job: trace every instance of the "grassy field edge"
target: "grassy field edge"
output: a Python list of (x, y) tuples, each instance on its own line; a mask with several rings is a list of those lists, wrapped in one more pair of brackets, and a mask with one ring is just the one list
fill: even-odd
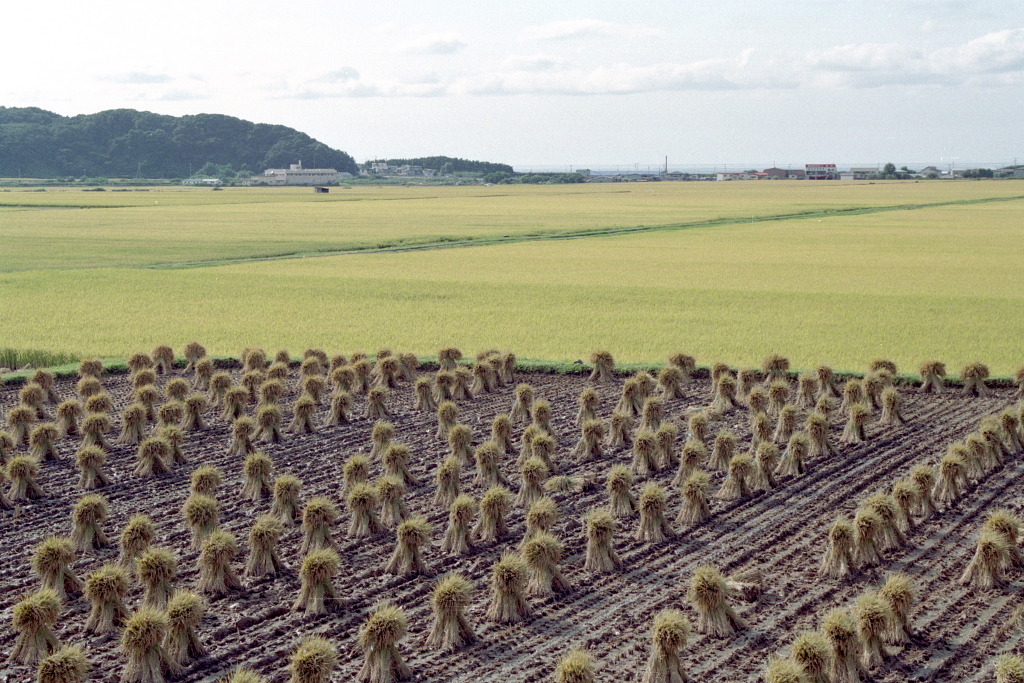
[[(565, 375), (581, 375), (590, 373), (595, 366), (579, 361), (551, 360), (519, 358), (516, 365), (517, 370), (523, 372)], [(624, 377), (643, 371), (656, 375), (667, 363), (644, 362), (615, 364), (614, 374)], [(0, 386), (24, 384), (39, 367), (0, 374)], [(103, 359), (105, 372), (109, 374), (125, 374), (129, 372), (126, 358)], [(78, 361), (46, 368), (59, 378), (78, 377)], [(234, 356), (209, 356), (218, 368), (231, 369), (242, 367), (241, 358)], [(1007, 375), (993, 375), (986, 380), (986, 385), (994, 387), (1016, 387), (1014, 377)], [(918, 373), (899, 373), (895, 378), (895, 383), (904, 386), (922, 382)], [(863, 378), (866, 373), (857, 371), (834, 370), (837, 381)], [(439, 368), (436, 356), (419, 356), (420, 369), (433, 370)], [(711, 366), (698, 365), (694, 376), (698, 378), (708, 377)], [(952, 386), (962, 386), (961, 377), (951, 374), (946, 377), (946, 383)], [(786, 374), (794, 381), (802, 373), (813, 369), (793, 369)], [(175, 367), (184, 367), (187, 363), (185, 357), (176, 357)], [(293, 356), (291, 365), (298, 365), (302, 359)], [(731, 366), (734, 372), (746, 366)], [(472, 361), (463, 361), (463, 365), (471, 365)]]

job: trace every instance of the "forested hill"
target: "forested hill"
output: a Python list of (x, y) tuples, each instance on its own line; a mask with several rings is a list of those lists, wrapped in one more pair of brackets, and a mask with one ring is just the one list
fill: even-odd
[(170, 178), (186, 177), (208, 165), (258, 173), (267, 168), (282, 168), (301, 160), (306, 167), (333, 168), (355, 174), (359, 171), (352, 157), (343, 151), (333, 149), (303, 133), (285, 126), (256, 123), (224, 115), (204, 114), (177, 117), (126, 109), (109, 110), (93, 114), (66, 117), (37, 108), (0, 108), (0, 177), (121, 177)]

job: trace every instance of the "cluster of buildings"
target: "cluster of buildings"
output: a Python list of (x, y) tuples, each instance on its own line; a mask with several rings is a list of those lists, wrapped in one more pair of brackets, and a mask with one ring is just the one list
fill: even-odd
[[(313, 186), (334, 184), (353, 177), (350, 173), (328, 168), (320, 168), (308, 169), (303, 167), (301, 161), (296, 164), (291, 164), (288, 169), (266, 169), (262, 175), (252, 177), (249, 184), (269, 186)], [(391, 177), (430, 178), (438, 175), (437, 169), (427, 168), (417, 165), (390, 165), (385, 162), (371, 162), (369, 169), (370, 174)]]
[[(802, 169), (767, 168), (762, 171), (717, 172), (715, 176), (716, 181), (793, 179), (802, 180), (866, 180), (876, 178), (884, 171), (879, 167), (855, 167), (840, 171), (835, 164), (808, 164)], [(916, 171), (900, 171), (900, 177), (913, 178), (952, 178), (977, 177), (976, 171), (973, 177), (971, 169), (956, 169), (942, 170), (934, 166), (928, 166)], [(989, 172), (987, 177), (1015, 177), (1024, 178), (1024, 167), (1005, 167)]]
[[(685, 173), (668, 171), (658, 172), (607, 175), (593, 174), (587, 168), (575, 171), (589, 182), (636, 182), (706, 180), (730, 181), (773, 180), (867, 180), (879, 177), (883, 172), (880, 167), (856, 167), (840, 170), (835, 163), (806, 164), (803, 168), (767, 168), (763, 170), (727, 171), (712, 173)], [(347, 178), (353, 178), (352, 174), (331, 168), (304, 168), (300, 161), (286, 168), (266, 169), (263, 174), (252, 176), (246, 184), (260, 186), (322, 186), (338, 184)], [(439, 170), (415, 165), (390, 165), (386, 162), (370, 162), (363, 175), (375, 175), (384, 177), (429, 178), (439, 176)], [(900, 177), (919, 178), (939, 178), (980, 177), (969, 170), (953, 169), (944, 171), (932, 165), (917, 171), (901, 171)], [(987, 172), (987, 177), (1011, 177), (1024, 178), (1024, 166), (1011, 166)], [(219, 186), (223, 182), (217, 178), (189, 178), (182, 181), (184, 185)]]
[(368, 171), (370, 174), (388, 177), (434, 177), (438, 175), (438, 170), (417, 165), (390, 165), (386, 162), (370, 162), (368, 166)]
[(878, 175), (882, 171), (877, 167), (871, 167), (851, 168), (847, 170), (839, 170), (835, 164), (808, 164), (802, 169), (769, 168), (762, 171), (720, 172), (716, 174), (716, 180), (720, 181), (743, 180), (776, 180), (780, 179), (817, 180), (865, 180)]
[(303, 168), (301, 160), (296, 164), (292, 164), (286, 169), (266, 169), (262, 175), (253, 176), (248, 183), (252, 185), (275, 186), (312, 186), (336, 184), (344, 178), (351, 178), (352, 174), (345, 172), (340, 172), (332, 168)]

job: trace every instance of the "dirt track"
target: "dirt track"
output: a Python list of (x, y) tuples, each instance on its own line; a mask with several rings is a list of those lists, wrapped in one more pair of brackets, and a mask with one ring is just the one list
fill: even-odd
[[(311, 618), (289, 609), (297, 594), (300, 528), (291, 526), (282, 540), (281, 555), (292, 571), (273, 580), (245, 581), (244, 591), (211, 600), (199, 634), (211, 655), (191, 665), (179, 681), (216, 680), (241, 664), (261, 670), (273, 681), (286, 681), (287, 657), (303, 634), (322, 634), (337, 644), (341, 661), (335, 680), (353, 680), (361, 662), (355, 637), (368, 609), (384, 598), (397, 602), (409, 615), (410, 635), (399, 645), (418, 681), (549, 681), (555, 662), (571, 647), (586, 647), (596, 658), (600, 681), (638, 680), (647, 657), (650, 620), (659, 609), (676, 606), (695, 616), (684, 597), (693, 568), (710, 563), (727, 573), (756, 568), (764, 573), (765, 593), (738, 608), (751, 627), (729, 641), (693, 633), (684, 654), (685, 666), (695, 681), (756, 681), (769, 656), (784, 648), (800, 630), (817, 628), (822, 615), (881, 582), (885, 570), (901, 570), (916, 578), (922, 597), (912, 614), (919, 641), (895, 651), (894, 660), (874, 672), (874, 680), (887, 682), (989, 680), (995, 655), (1006, 645), (1018, 647), (1023, 633), (1009, 622), (1024, 588), (1019, 572), (1008, 588), (982, 592), (962, 587), (956, 581), (969, 560), (986, 511), (997, 506), (1024, 508), (1019, 491), (1024, 462), (1018, 453), (1000, 470), (971, 486), (961, 501), (918, 525), (904, 548), (886, 553), (883, 567), (858, 573), (849, 580), (820, 579), (816, 574), (828, 527), (839, 513), (850, 515), (867, 495), (888, 488), (917, 464), (937, 461), (948, 444), (975, 429), (981, 417), (1013, 404), (1012, 391), (1001, 389), (988, 399), (925, 395), (901, 388), (908, 423), (899, 427), (868, 426), (868, 443), (840, 447), (839, 456), (810, 459), (805, 476), (781, 478), (777, 489), (734, 502), (712, 501), (712, 519), (657, 546), (631, 540), (637, 519), (622, 520), (615, 544), (625, 564), (621, 573), (597, 576), (582, 572), (585, 538), (580, 521), (589, 508), (606, 503), (602, 477), (612, 463), (629, 463), (629, 450), (606, 452), (603, 461), (576, 466), (568, 454), (578, 437), (576, 396), (587, 383), (583, 377), (518, 375), (553, 405), (560, 446), (556, 459), (565, 474), (596, 474), (600, 485), (586, 493), (555, 493), (562, 515), (554, 530), (566, 545), (562, 569), (575, 588), (570, 594), (532, 602), (535, 616), (521, 625), (502, 626), (485, 621), (489, 570), (504, 549), (517, 546), (525, 528), (522, 509), (514, 507), (507, 541), (478, 547), (472, 556), (452, 559), (439, 550), (448, 512), (433, 505), (433, 472), (448, 450), (434, 439), (436, 415), (413, 412), (410, 385), (394, 391), (390, 401), (397, 440), (410, 444), (414, 454), (412, 471), (422, 482), (405, 497), (411, 512), (424, 514), (434, 526), (434, 546), (423, 553), (433, 575), (401, 578), (382, 573), (394, 545), (393, 532), (366, 543), (345, 540), (346, 512), (335, 529), (344, 565), (337, 584), (347, 604), (341, 611)], [(145, 512), (157, 523), (158, 545), (173, 548), (179, 556), (179, 587), (195, 588), (197, 559), (179, 511), (188, 493), (190, 472), (200, 464), (216, 464), (224, 473), (221, 526), (240, 540), (239, 571), (248, 553), (247, 534), (254, 516), (270, 510), (269, 500), (257, 505), (240, 501), (242, 462), (226, 455), (229, 427), (210, 413), (210, 430), (190, 435), (183, 450), (190, 461), (169, 475), (143, 480), (131, 477), (136, 448), (113, 446), (106, 463), (114, 483), (100, 491), (110, 502), (111, 517), (104, 529), (114, 540), (132, 513)], [(74, 457), (81, 437), (67, 437), (58, 444), (63, 459), (42, 464), (41, 483), (49, 495), (0, 518), (0, 651), (9, 652), (16, 638), (10, 626), (11, 605), (37, 585), (29, 564), (32, 547), (48, 535), (71, 532), (70, 512), (79, 495)], [(340, 469), (350, 454), (368, 450), (372, 422), (359, 417), (351, 426), (329, 427), (264, 448), (275, 462), (275, 474), (292, 473), (303, 480), (303, 496), (328, 495), (343, 509)], [(423, 645), (431, 623), (429, 597), (436, 575), (458, 570), (474, 582), (477, 596), (468, 614), (481, 640), (455, 655), (437, 655)], [(95, 680), (116, 681), (122, 666), (115, 639), (86, 637), (82, 632), (89, 604), (81, 598), (67, 605), (57, 625), (61, 641), (83, 643), (93, 659)], [(476, 443), (489, 437), (492, 418), (512, 405), (512, 386), (460, 404), (460, 420), (473, 428)], [(687, 387), (685, 398), (668, 402), (671, 418), (707, 404), (709, 380), (696, 380)], [(81, 556), (73, 567), (81, 578), (118, 554), (114, 547)], [(129, 390), (125, 376), (103, 380), (120, 413)], [(0, 680), (27, 681), (35, 676), (28, 667), (0, 664)], [(671, 492), (668, 519), (674, 520), (681, 499), (670, 483), (675, 471), (664, 471), (654, 477)], [(726, 416), (745, 448), (750, 439), (745, 410)], [(609, 417), (622, 385), (601, 386), (601, 417)], [(0, 409), (5, 414), (17, 400), (16, 388), (0, 389)], [(464, 467), (461, 488), (477, 498), (484, 492)], [(511, 454), (501, 468), (511, 482), (519, 480)], [(844, 418), (832, 417), (832, 440), (838, 444)], [(58, 386), (62, 398), (73, 395), (73, 381)], [(128, 605), (137, 605), (140, 589), (134, 588)], [(362, 415), (361, 399), (352, 414)], [(713, 475), (716, 490), (723, 475)]]

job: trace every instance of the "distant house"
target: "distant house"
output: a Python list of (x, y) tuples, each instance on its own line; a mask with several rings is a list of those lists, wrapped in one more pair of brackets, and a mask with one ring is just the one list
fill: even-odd
[(806, 178), (809, 180), (832, 180), (837, 179), (838, 175), (837, 169), (835, 164), (805, 164)]
[(307, 186), (324, 185), (338, 182), (342, 175), (335, 169), (328, 168), (304, 169), (301, 162), (295, 164), (291, 164), (288, 169), (266, 169), (263, 175), (251, 177), (250, 183), (254, 185), (285, 186)]
[(752, 180), (757, 180), (759, 174), (756, 172), (720, 172), (716, 174), (716, 180), (721, 181)]
[(922, 168), (919, 172), (920, 175), (927, 176), (933, 174), (937, 175), (941, 175), (942, 171), (938, 168), (934, 166), (929, 166)]
[(763, 170), (766, 178), (775, 180), (780, 179), (804, 179), (806, 174), (804, 170), (800, 169), (787, 169), (774, 167)]
[(388, 175), (400, 177), (432, 177), (437, 174), (437, 170), (423, 167), (419, 165), (412, 165), (407, 164), (396, 167), (389, 167)]
[(879, 170), (873, 167), (861, 167), (839, 172), (838, 178), (841, 180), (866, 180), (878, 174)]
[(390, 165), (386, 162), (374, 161), (376, 162), (369, 162), (366, 173), (388, 177), (435, 177), (441, 175), (437, 169), (428, 168), (418, 165), (405, 164), (396, 166)]

